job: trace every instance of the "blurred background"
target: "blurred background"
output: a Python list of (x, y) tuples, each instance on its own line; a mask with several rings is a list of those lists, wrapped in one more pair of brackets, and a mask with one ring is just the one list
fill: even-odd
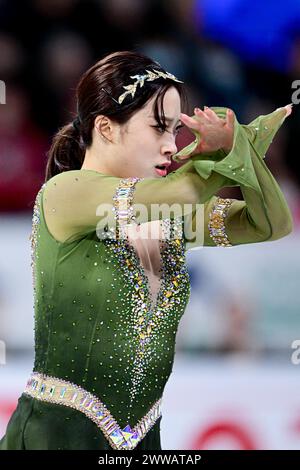
[[(0, 0), (0, 78), (5, 84), (6, 95), (0, 107), (0, 439), (33, 367), (34, 353), (34, 329), (30, 242), (32, 214), (35, 197), (45, 178), (46, 152), (58, 127), (73, 119), (75, 110), (74, 91), (80, 75), (104, 55), (113, 51), (133, 49), (147, 54), (187, 84), (191, 115), (195, 106), (226, 106), (234, 110), (240, 123), (246, 124), (259, 115), (270, 113), (278, 107), (294, 102), (293, 112), (274, 139), (265, 160), (285, 194), (294, 219), (294, 232), (283, 239), (259, 244), (249, 244), (227, 249), (207, 247), (186, 252), (192, 287), (190, 302), (180, 324), (177, 338), (174, 368), (165, 390), (161, 431), (163, 449), (300, 449), (300, 355), (297, 351), (300, 347), (300, 171), (299, 154), (300, 108), (295, 97), (295, 82), (300, 90), (300, 0), (166, 0), (44, 0), (18, 1)], [(226, 188), (218, 193), (224, 197), (242, 198), (239, 188)], [(178, 138), (178, 150), (194, 138), (184, 128)], [(168, 171), (173, 171), (177, 164), (173, 163)]]

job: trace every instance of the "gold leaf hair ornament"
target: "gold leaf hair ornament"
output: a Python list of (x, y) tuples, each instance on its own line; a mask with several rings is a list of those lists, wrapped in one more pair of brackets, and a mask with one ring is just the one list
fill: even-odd
[(172, 74), (168, 72), (163, 72), (155, 69), (152, 71), (146, 69), (147, 74), (142, 75), (138, 74), (130, 77), (130, 78), (135, 79), (134, 83), (124, 86), (123, 87), (126, 91), (119, 96), (118, 100), (112, 99), (119, 104), (122, 104), (125, 98), (130, 93), (133, 99), (138, 86), (139, 84), (141, 89), (144, 85), (145, 81), (153, 81), (160, 78), (169, 79), (173, 80), (177, 82), (184, 83), (184, 82), (178, 79)]

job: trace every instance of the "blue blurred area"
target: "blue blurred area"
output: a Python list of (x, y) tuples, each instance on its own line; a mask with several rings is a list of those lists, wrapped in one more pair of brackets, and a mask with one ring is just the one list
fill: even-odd
[(273, 67), (278, 70), (287, 71), (290, 63), (290, 56), (294, 35), (300, 33), (300, 0), (262, 0), (197, 0), (195, 7), (199, 23), (201, 23), (202, 33), (209, 38), (217, 40), (229, 47), (241, 56), (244, 60)]

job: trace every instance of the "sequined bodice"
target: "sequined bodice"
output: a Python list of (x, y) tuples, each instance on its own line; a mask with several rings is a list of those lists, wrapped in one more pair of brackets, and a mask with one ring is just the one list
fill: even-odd
[[(34, 281), (35, 313), (35, 371), (67, 380), (80, 386), (100, 397), (119, 421), (120, 425), (138, 421), (155, 401), (160, 398), (172, 370), (175, 348), (175, 339), (179, 322), (189, 299), (190, 285), (185, 259), (184, 240), (174, 236), (170, 239), (161, 239), (162, 231), (157, 240), (127, 238), (122, 240), (108, 238), (100, 240), (94, 231), (78, 241), (67, 243), (60, 243), (51, 236), (45, 223), (41, 201), (42, 188), (37, 197), (34, 212), (32, 238), (32, 262)], [(183, 220), (164, 219), (160, 224), (160, 230), (175, 234)]]
[(155, 220), (139, 225), (131, 225), (126, 227), (127, 241), (135, 252), (136, 258), (138, 258), (138, 263), (143, 271), (147, 279), (148, 288), (151, 294), (152, 302), (155, 303), (162, 281), (162, 258), (161, 253), (164, 246), (162, 241), (167, 234), (166, 227), (166, 221), (162, 220)]

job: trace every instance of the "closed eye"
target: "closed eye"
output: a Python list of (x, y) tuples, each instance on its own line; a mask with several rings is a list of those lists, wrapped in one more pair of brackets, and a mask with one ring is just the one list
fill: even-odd
[[(159, 133), (161, 133), (165, 132), (167, 128), (166, 127), (158, 126), (160, 125), (156, 125), (154, 126), (150, 126), (158, 130)], [(180, 128), (185, 127), (182, 125), (180, 125), (176, 127), (175, 131), (176, 135), (179, 133)]]
[(176, 132), (178, 133), (180, 129), (184, 127), (184, 126), (182, 123), (180, 126), (179, 124), (176, 128)]

